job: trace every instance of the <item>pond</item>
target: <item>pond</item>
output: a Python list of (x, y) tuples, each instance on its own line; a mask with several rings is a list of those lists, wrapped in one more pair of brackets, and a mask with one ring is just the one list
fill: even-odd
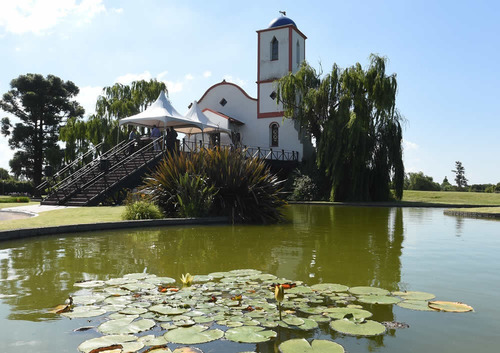
[[(500, 224), (496, 221), (459, 218), (443, 215), (443, 209), (411, 208), (382, 208), (305, 205), (292, 205), (286, 209), (290, 223), (270, 226), (189, 226), (123, 231), (110, 231), (46, 237), (0, 243), (0, 352), (77, 352), (77, 346), (85, 340), (101, 335), (94, 331), (74, 332), (76, 328), (95, 324), (93, 320), (64, 318), (47, 312), (79, 289), (72, 285), (81, 280), (104, 280), (142, 272), (178, 279), (184, 273), (199, 274), (240, 269), (253, 269), (310, 285), (321, 283), (337, 283), (349, 286), (377, 286), (391, 291), (412, 290), (434, 293), (439, 300), (459, 301), (471, 305), (476, 311), (467, 313), (424, 312), (405, 309), (395, 305), (370, 305), (374, 320), (405, 322), (410, 328), (390, 330), (382, 336), (358, 338), (331, 332), (323, 327), (302, 336), (310, 340), (314, 338), (335, 340), (349, 352), (495, 352), (500, 344), (500, 306), (498, 302), (500, 287)], [(199, 345), (204, 352), (241, 352), (245, 351), (274, 352), (277, 340), (265, 343), (241, 344), (221, 341)], [(280, 339), (290, 338), (286, 331)]]

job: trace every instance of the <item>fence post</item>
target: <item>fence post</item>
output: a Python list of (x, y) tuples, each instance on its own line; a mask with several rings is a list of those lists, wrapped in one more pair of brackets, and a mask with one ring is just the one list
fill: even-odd
[(285, 153), (283, 148), (282, 150), (282, 159), (284, 162), (285, 158)]
[(258, 151), (258, 158), (260, 158), (260, 152), (261, 154), (260, 150), (260, 147), (257, 147)]

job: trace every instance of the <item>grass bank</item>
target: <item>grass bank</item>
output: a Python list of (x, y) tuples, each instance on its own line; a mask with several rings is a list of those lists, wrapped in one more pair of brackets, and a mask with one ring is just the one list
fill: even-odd
[(0, 230), (8, 230), (26, 228), (35, 228), (55, 226), (79, 224), (83, 224), (107, 222), (121, 221), (121, 215), (126, 207), (122, 206), (114, 206), (110, 207), (106, 206), (102, 206), (98, 207), (89, 207), (69, 208), (43, 212), (39, 213), (38, 217), (33, 217), (25, 219), (13, 220), (4, 221), (0, 222)]
[(472, 206), (476, 205), (481, 206), (500, 206), (500, 193), (489, 193), (467, 192), (430, 191), (424, 191), (404, 190), (402, 202), (407, 203), (425, 203), (434, 204), (457, 205)]

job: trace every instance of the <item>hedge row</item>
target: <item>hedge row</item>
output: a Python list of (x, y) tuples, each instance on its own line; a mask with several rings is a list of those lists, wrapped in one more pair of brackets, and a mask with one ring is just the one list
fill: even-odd
[(0, 193), (4, 195), (15, 193), (26, 194), (32, 194), (34, 189), (32, 183), (28, 181), (18, 181), (11, 179), (7, 180), (0, 180)]

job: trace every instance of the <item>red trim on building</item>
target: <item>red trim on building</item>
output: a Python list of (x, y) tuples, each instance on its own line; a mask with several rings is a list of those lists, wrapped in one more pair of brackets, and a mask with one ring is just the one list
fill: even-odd
[(292, 26), (290, 26), (289, 29), (289, 54), (288, 52), (289, 58), (288, 58), (289, 63), (289, 67), (288, 71), (291, 72), (292, 70), (292, 37), (293, 39), (292, 32)]
[(255, 31), (258, 33), (270, 31), (283, 28), (290, 27), (294, 29), (297, 33), (305, 39), (307, 39), (307, 38), (298, 28), (291, 24), (288, 24), (288, 25), (276, 27), (269, 28), (261, 30)]
[(273, 82), (277, 80), (279, 80), (279, 78), (275, 78), (273, 79), (269, 79), (255, 82), (258, 84), (261, 83), (269, 83)]
[(284, 114), (284, 112), (282, 111), (278, 112), (274, 112), (264, 113), (258, 114), (258, 118), (267, 118), (278, 117), (282, 117)]
[[(258, 66), (257, 71), (257, 81), (261, 80), (260, 79), (260, 69), (261, 49), (261, 36), (259, 32), (257, 32), (258, 34), (258, 55), (257, 62)], [(260, 112), (260, 86), (261, 85), (257, 84), (257, 116), (259, 116)]]
[(203, 112), (208, 111), (217, 115), (230, 121), (231, 122), (241, 125), (245, 125), (246, 124), (234, 118), (228, 116), (220, 112), (215, 111), (209, 108), (206, 108), (201, 111)]
[(237, 88), (249, 99), (257, 101), (257, 99), (250, 96), (239, 86), (233, 83), (229, 82), (226, 82), (225, 80), (221, 82), (216, 84), (215, 84), (208, 89), (198, 101), (198, 103), (200, 103), (208, 93), (209, 91), (218, 86), (223, 85), (229, 85), (233, 86)]

